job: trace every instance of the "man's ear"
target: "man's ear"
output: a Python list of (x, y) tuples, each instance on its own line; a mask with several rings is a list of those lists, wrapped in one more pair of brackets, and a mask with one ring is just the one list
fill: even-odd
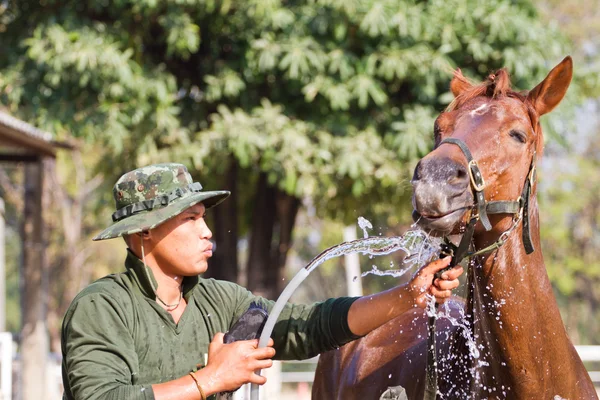
[(571, 56), (567, 56), (564, 60), (551, 70), (547, 77), (533, 89), (529, 93), (527, 98), (540, 116), (550, 112), (559, 104), (565, 95), (571, 81), (573, 72), (573, 64)]

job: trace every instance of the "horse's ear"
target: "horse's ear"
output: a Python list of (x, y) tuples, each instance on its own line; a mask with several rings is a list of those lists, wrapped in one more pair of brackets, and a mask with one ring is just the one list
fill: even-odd
[(573, 72), (573, 64), (571, 56), (567, 56), (562, 62), (552, 69), (548, 75), (543, 81), (530, 91), (527, 98), (532, 103), (539, 116), (543, 115), (553, 110), (558, 105), (565, 95), (571, 81)]
[(450, 84), (450, 88), (455, 97), (456, 97), (473, 86), (469, 81), (465, 78), (460, 69), (454, 70), (454, 76)]

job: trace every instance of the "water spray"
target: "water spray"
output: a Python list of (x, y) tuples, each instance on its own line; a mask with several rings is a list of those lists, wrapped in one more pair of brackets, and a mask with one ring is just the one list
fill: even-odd
[[(433, 259), (439, 252), (439, 244), (430, 238), (425, 232), (419, 230), (407, 231), (404, 236), (384, 237), (367, 237), (339, 244), (322, 252), (296, 274), (280, 295), (269, 315), (259, 340), (258, 348), (266, 347), (279, 316), (285, 306), (294, 292), (312, 271), (329, 259), (343, 255), (354, 253), (359, 253), (371, 256), (377, 256), (386, 255), (401, 250), (407, 253), (403, 264), (413, 266)], [(258, 384), (251, 384), (251, 400), (259, 400), (259, 388)], [(360, 224), (363, 231), (369, 226), (365, 224)], [(260, 376), (261, 370), (255, 372)], [(403, 270), (408, 271), (409, 267)]]

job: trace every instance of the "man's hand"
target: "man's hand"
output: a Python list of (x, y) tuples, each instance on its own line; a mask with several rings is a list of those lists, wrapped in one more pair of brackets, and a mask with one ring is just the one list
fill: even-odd
[(202, 385), (207, 395), (222, 392), (235, 390), (244, 384), (249, 383), (253, 383), (261, 385), (266, 382), (266, 377), (255, 374), (256, 370), (268, 368), (272, 366), (272, 358), (275, 354), (274, 345), (272, 338), (268, 343), (267, 347), (258, 349), (258, 339), (242, 341), (238, 341), (228, 344), (223, 343), (223, 333), (217, 333), (213, 339), (209, 346), (208, 361), (206, 367), (202, 369), (203, 380)]
[(420, 269), (414, 276), (408, 285), (409, 290), (413, 297), (417, 306), (421, 308), (425, 308), (427, 304), (427, 295), (433, 295), (438, 303), (443, 303), (452, 295), (451, 291), (459, 286), (458, 278), (463, 272), (463, 268), (458, 265), (447, 271), (443, 272), (442, 277), (434, 279), (435, 273), (447, 267), (451, 261), (451, 257), (448, 257), (431, 262)]

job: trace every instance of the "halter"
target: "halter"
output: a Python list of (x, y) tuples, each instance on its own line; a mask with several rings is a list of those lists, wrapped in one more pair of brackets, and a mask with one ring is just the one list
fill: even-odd
[[(498, 201), (486, 202), (484, 194), (485, 182), (478, 166), (467, 146), (462, 140), (455, 138), (448, 138), (441, 141), (438, 146), (445, 144), (453, 144), (459, 147), (467, 159), (470, 183), (474, 193), (474, 204), (472, 208), (470, 217), (459, 245), (454, 245), (446, 236), (442, 245), (441, 256), (452, 256), (450, 266), (436, 273), (434, 279), (441, 277), (442, 273), (460, 263), (463, 259), (491, 252), (505, 244), (510, 234), (523, 221), (522, 235), (523, 243), (526, 253), (530, 254), (535, 250), (531, 239), (529, 201), (536, 174), (536, 152), (534, 151), (527, 176), (525, 180), (521, 194), (517, 200), (511, 201)], [(492, 227), (487, 214), (513, 214), (513, 222), (510, 228), (503, 232), (494, 243), (480, 250), (469, 251), (476, 224), (479, 220), (488, 232)], [(435, 326), (436, 316), (430, 316), (428, 322), (429, 333), (427, 347), (426, 383), (424, 400), (435, 400), (437, 395), (437, 369), (435, 335)], [(438, 306), (436, 302), (436, 312)]]
[[(533, 253), (534, 249), (531, 239), (529, 215), (529, 202), (532, 188), (535, 181), (536, 165), (536, 152), (534, 151), (527, 176), (520, 197), (514, 201), (496, 201), (486, 202), (484, 194), (485, 182), (477, 164), (467, 146), (462, 140), (455, 138), (448, 138), (439, 143), (438, 147), (445, 143), (457, 145), (461, 149), (467, 160), (470, 180), (474, 193), (474, 205), (471, 211), (471, 215), (460, 243), (456, 246), (445, 236), (442, 251), (442, 255), (449, 255), (453, 257), (450, 268), (458, 264), (465, 258), (487, 253), (497, 249), (503, 245), (511, 232), (517, 227), (521, 220), (523, 221), (523, 230), (522, 235), (524, 247), (527, 254)], [(509, 229), (501, 234), (499, 239), (491, 245), (477, 251), (468, 252), (476, 224), (479, 220), (488, 232), (492, 227), (487, 214), (513, 214), (513, 224)]]

